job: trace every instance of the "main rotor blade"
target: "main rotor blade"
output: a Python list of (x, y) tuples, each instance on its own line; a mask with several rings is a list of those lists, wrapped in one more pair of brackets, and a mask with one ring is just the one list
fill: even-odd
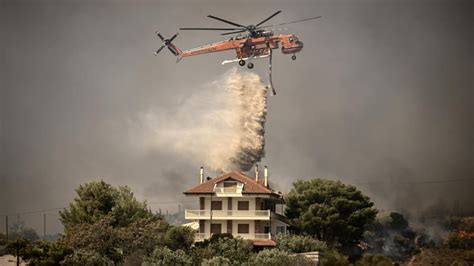
[(241, 25), (227, 20), (220, 18), (210, 15), (207, 16), (210, 18), (212, 18), (220, 21), (223, 22), (239, 27), (243, 27), (245, 28), (246, 26)]
[(219, 30), (226, 31), (241, 30), (241, 28), (180, 28), (180, 30)]
[(165, 40), (163, 36), (158, 32), (156, 32), (157, 36), (162, 40), (160, 41), (164, 41)]
[(300, 20), (288, 22), (272, 25), (268, 25), (259, 27), (260, 28), (265, 28), (269, 27), (285, 25), (295, 23), (302, 22), (315, 19), (321, 18), (323, 16), (316, 16), (318, 17), (314, 17)]
[(255, 25), (257, 27), (262, 24), (266, 22), (283, 11), (280, 10), (274, 13), (274, 14), (269, 17), (265, 19), (259, 23)]
[(244, 30), (235, 31), (231, 32), (223, 33), (220, 35), (227, 35), (240, 33), (248, 31), (246, 29)]
[(176, 33), (176, 34), (172, 36), (173, 37), (169, 39), (170, 44), (178, 35), (178, 33)]

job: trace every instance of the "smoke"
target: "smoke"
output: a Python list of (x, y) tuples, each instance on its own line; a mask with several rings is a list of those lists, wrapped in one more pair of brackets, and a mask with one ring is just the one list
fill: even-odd
[(154, 109), (139, 114), (139, 120), (146, 133), (142, 145), (152, 151), (156, 149), (170, 151), (177, 156), (203, 165), (215, 171), (225, 171), (236, 170), (247, 171), (264, 156), (264, 128), (267, 109), (266, 102), (267, 88), (260, 77), (255, 73), (239, 71), (234, 67), (217, 80), (196, 89), (194, 94), (172, 110)]

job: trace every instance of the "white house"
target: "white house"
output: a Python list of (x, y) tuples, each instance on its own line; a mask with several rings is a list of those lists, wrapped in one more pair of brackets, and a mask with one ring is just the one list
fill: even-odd
[(268, 171), (266, 166), (263, 179), (259, 179), (257, 168), (255, 178), (247, 176), (240, 172), (233, 171), (211, 179), (204, 180), (203, 171), (201, 167), (200, 180), (200, 184), (183, 192), (187, 196), (194, 196), (199, 203), (199, 209), (193, 210), (185, 210), (185, 219), (199, 223), (199, 233), (196, 234), (196, 241), (201, 241), (208, 238), (213, 234), (220, 233), (230, 233), (234, 236), (239, 236), (245, 239), (251, 239), (256, 246), (274, 246), (273, 237), (278, 233), (286, 233), (288, 223), (286, 218), (282, 213), (276, 211), (283, 209), (283, 201), (282, 194), (273, 190), (269, 185), (268, 180)]

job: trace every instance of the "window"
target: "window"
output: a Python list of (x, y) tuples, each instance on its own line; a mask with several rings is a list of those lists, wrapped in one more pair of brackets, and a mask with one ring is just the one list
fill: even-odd
[(249, 232), (249, 224), (238, 224), (238, 233), (241, 234), (248, 234)]
[(220, 234), (221, 232), (222, 227), (221, 224), (211, 224), (211, 234)]
[(238, 201), (238, 210), (249, 210), (249, 201)]
[(222, 210), (222, 201), (212, 201), (211, 204), (211, 209), (214, 210)]
[(237, 182), (233, 181), (227, 181), (223, 183), (224, 187), (237, 187)]
[(279, 234), (284, 234), (285, 232), (285, 226), (277, 226), (276, 229), (276, 233)]

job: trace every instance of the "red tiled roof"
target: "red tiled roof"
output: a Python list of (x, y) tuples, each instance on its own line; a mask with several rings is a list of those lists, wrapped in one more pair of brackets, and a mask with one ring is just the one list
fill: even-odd
[(185, 191), (184, 194), (201, 194), (214, 193), (214, 188), (215, 184), (228, 179), (232, 179), (242, 183), (244, 183), (244, 185), (242, 193), (245, 194), (276, 194), (276, 193), (259, 182), (255, 181), (255, 179), (247, 176), (237, 171), (231, 171), (233, 172), (226, 173), (220, 176), (214, 178), (196, 186)]
[(276, 246), (276, 242), (274, 240), (268, 239), (260, 239), (256, 240), (253, 240), (253, 245), (256, 246)]

